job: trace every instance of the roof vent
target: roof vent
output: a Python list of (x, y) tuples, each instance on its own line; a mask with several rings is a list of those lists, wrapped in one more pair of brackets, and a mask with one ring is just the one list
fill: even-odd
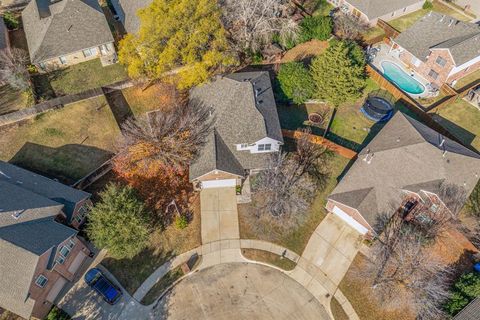
[(11, 179), (11, 177), (6, 174), (2, 171), (0, 169), (0, 175), (1, 175), (8, 179)]
[(445, 142), (445, 138), (442, 137), (442, 139), (439, 145), (439, 147), (442, 147), (443, 146)]
[(15, 219), (19, 219), (22, 214), (25, 210), (19, 210), (15, 211), (13, 214), (12, 212), (12, 217)]
[[(440, 22), (444, 22), (443, 21), (445, 17), (445, 15), (441, 15), (443, 16), (441, 17)], [(431, 12), (430, 11), (430, 13), (431, 13)]]
[(455, 20), (453, 19), (451, 19), (448, 25), (448, 27), (451, 27), (455, 22)]
[(69, 32), (73, 26), (74, 25), (70, 25), (67, 30), (67, 32)]

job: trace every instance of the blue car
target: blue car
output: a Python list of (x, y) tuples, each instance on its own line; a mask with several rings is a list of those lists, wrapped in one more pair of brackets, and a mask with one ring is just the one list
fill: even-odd
[(102, 296), (105, 301), (110, 304), (113, 305), (119, 301), (122, 295), (122, 291), (110, 282), (102, 273), (98, 268), (91, 268), (85, 275), (85, 282), (90, 286), (98, 293)]

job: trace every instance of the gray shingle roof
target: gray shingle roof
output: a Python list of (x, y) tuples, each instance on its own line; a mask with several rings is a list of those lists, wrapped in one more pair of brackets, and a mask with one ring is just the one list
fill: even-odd
[[(371, 226), (375, 226), (378, 214), (391, 212), (391, 204), (399, 205), (400, 199), (400, 193), (403, 189), (417, 192), (421, 190), (436, 192), (443, 182), (464, 186), (468, 194), (476, 186), (480, 172), (480, 155), (443, 136), (419, 122), (403, 114), (398, 112), (385, 126), (371, 142), (360, 152), (358, 158), (328, 198), (357, 209)], [(369, 153), (370, 164), (364, 160)], [(443, 145), (439, 146), (444, 138)]]
[(190, 167), (190, 179), (192, 180), (204, 174), (216, 169), (243, 176), (245, 169), (260, 169), (265, 168), (269, 157), (269, 153), (261, 153), (253, 154), (248, 151), (237, 151), (235, 145), (245, 143), (250, 144), (267, 137), (283, 142), (279, 119), (268, 72), (244, 72), (232, 74), (218, 79), (213, 82), (192, 89), (190, 95), (192, 100), (196, 100), (208, 107), (213, 108), (215, 117), (215, 132), (201, 152), (199, 157)]
[(472, 301), (454, 317), (453, 320), (478, 320), (480, 317), (480, 297), (478, 297)]
[(76, 189), (70, 187), (40, 175), (3, 161), (0, 161), (0, 181), (4, 181), (17, 186), (64, 205), (64, 211), (68, 219), (71, 218), (75, 205), (79, 202), (90, 197), (89, 193)]
[(106, 44), (114, 41), (108, 24), (101, 8), (97, 0), (60, 0), (50, 5), (50, 0), (32, 0), (27, 6), (22, 13), (22, 18), (28, 45), (29, 52), (32, 63), (38, 63), (53, 58)]
[(472, 23), (459, 21), (452, 17), (443, 15), (436, 12), (430, 12), (415, 23), (408, 29), (400, 34), (394, 41), (422, 61), (426, 61), (426, 59), (432, 49), (448, 49), (452, 56), (456, 65), (458, 66), (480, 56), (480, 26)]
[(153, 0), (113, 0), (112, 3), (124, 26), (126, 31), (129, 33), (135, 33), (139, 31), (140, 25), (140, 20), (137, 13), (139, 9), (145, 8), (151, 4)]
[(371, 20), (385, 15), (391, 13), (395, 11), (417, 3), (423, 3), (425, 0), (347, 0), (348, 4), (349, 3), (367, 16)]

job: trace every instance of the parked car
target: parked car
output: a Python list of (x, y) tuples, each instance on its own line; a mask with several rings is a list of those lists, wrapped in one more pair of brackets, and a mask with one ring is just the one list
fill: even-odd
[(98, 268), (91, 268), (85, 275), (85, 282), (97, 292), (101, 295), (106, 302), (112, 305), (116, 304), (120, 299), (122, 295), (122, 291), (108, 280)]

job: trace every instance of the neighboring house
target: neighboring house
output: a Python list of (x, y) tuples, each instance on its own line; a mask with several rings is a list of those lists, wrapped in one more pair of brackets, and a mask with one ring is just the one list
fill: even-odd
[(62, 221), (66, 215), (79, 211), (71, 200), (88, 198), (89, 194), (68, 187), (54, 181), (6, 163), (0, 161), (0, 275), (0, 307), (11, 311), (27, 319), (31, 317), (42, 318), (46, 316), (58, 295), (67, 283), (73, 281), (86, 258), (90, 253), (86, 246), (77, 236), (77, 231), (57, 221), (59, 217)]
[(400, 51), (400, 59), (409, 66), (426, 79), (439, 87), (445, 83), (451, 83), (475, 71), (480, 69), (480, 26), (476, 24), (459, 21), (452, 17), (444, 15), (434, 12), (430, 12), (419, 20), (407, 30), (403, 32), (393, 40), (393, 48)]
[(119, 20), (121, 21), (127, 33), (135, 33), (139, 31), (140, 25), (140, 20), (137, 13), (139, 9), (143, 9), (151, 4), (153, 0), (134, 0), (136, 1), (128, 0), (112, 0), (111, 2), (115, 10)]
[(375, 26), (379, 19), (386, 21), (389, 21), (399, 17), (421, 9), (425, 1), (426, 0), (326, 0), (336, 7), (339, 7), (342, 12), (350, 14), (371, 27)]
[(43, 70), (50, 70), (79, 63), (100, 57), (105, 58), (101, 61), (108, 63), (114, 60), (115, 54), (114, 40), (103, 12), (97, 0), (32, 0), (22, 12), (22, 17), (31, 63)]
[(480, 170), (480, 155), (445, 137), (432, 129), (402, 113), (398, 112), (359, 154), (357, 159), (328, 198), (326, 206), (329, 212), (337, 215), (362, 234), (370, 236), (375, 235), (374, 228), (380, 215), (392, 213), (402, 205), (402, 195), (408, 196), (419, 201), (428, 198), (433, 202), (442, 203), (438, 196), (441, 186), (452, 184), (463, 187), (469, 195), (479, 180)]
[(478, 320), (480, 317), (480, 297), (478, 297), (472, 301), (463, 309), (456, 315), (453, 318), (453, 320)]
[(240, 185), (249, 173), (261, 170), (266, 168), (272, 152), (278, 152), (283, 143), (283, 139), (272, 88), (268, 72), (242, 72), (221, 77), (210, 83), (199, 86), (191, 90), (190, 95), (191, 99), (212, 108), (212, 114), (215, 118), (214, 129), (206, 144), (202, 149), (198, 158), (190, 167), (190, 180), (196, 185), (200, 184), (202, 188)]
[(0, 16), (0, 50), (7, 49), (10, 47), (8, 32), (8, 30), (5, 24), (2, 16)]

